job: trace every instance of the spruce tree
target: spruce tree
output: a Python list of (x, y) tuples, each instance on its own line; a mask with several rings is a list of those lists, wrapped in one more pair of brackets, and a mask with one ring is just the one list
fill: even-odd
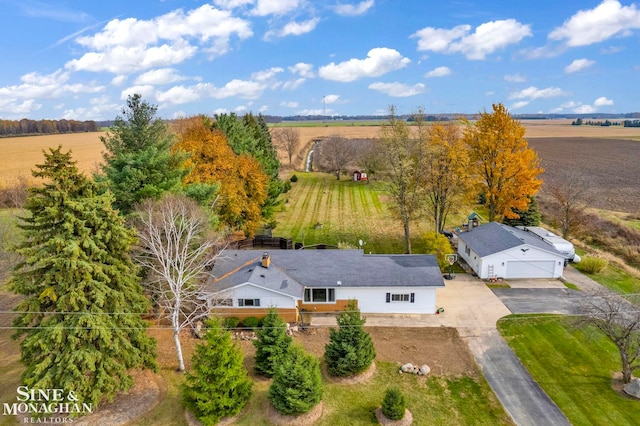
[(316, 358), (309, 354), (299, 345), (292, 345), (286, 355), (276, 367), (272, 383), (269, 389), (269, 399), (276, 410), (282, 414), (297, 416), (308, 412), (321, 401), (323, 392), (321, 374), (319, 362)]
[(253, 343), (256, 348), (255, 359), (255, 371), (259, 374), (269, 377), (273, 377), (275, 371), (275, 367), (279, 364), (283, 356), (285, 356), (291, 344), (292, 340), (291, 336), (288, 336), (286, 332), (286, 324), (282, 318), (280, 318), (275, 308), (270, 308), (266, 317), (264, 318), (262, 328), (256, 332), (257, 339)]
[(142, 100), (139, 93), (128, 97), (126, 108), (122, 110), (123, 117), (116, 117), (114, 124), (107, 136), (100, 138), (106, 149), (102, 170), (102, 174), (96, 175), (96, 180), (104, 184), (115, 196), (114, 207), (123, 214), (128, 215), (137, 203), (149, 198), (159, 198), (164, 192), (177, 191), (181, 188), (182, 179), (187, 173), (184, 164), (186, 154), (172, 150), (174, 139), (167, 126), (162, 120), (155, 118), (157, 108)]
[(135, 234), (124, 225), (123, 219), (112, 207), (112, 195), (98, 193), (96, 185), (79, 172), (71, 158), (70, 152), (63, 153), (60, 146), (45, 153), (45, 164), (37, 165), (33, 175), (44, 180), (42, 187), (32, 188), (25, 207), (28, 213), (18, 224), (23, 232), (23, 240), (16, 249), (24, 260), (15, 270), (10, 281), (10, 289), (25, 296), (16, 309), (18, 314), (13, 323), (17, 330), (14, 337), (21, 338), (21, 361), (25, 367), (21, 383), (32, 388), (46, 389), (59, 388), (76, 393), (79, 402), (96, 404), (131, 386), (133, 382), (126, 370), (141, 367), (155, 367), (155, 341), (145, 334), (146, 324), (140, 316), (149, 310), (149, 303), (143, 295), (136, 268), (129, 255), (129, 249), (135, 240)]
[(389, 419), (397, 421), (402, 419), (405, 415), (406, 402), (404, 396), (400, 390), (396, 387), (391, 387), (386, 390), (381, 409), (383, 414)]
[(193, 372), (187, 372), (182, 387), (184, 400), (187, 406), (204, 425), (217, 424), (221, 418), (235, 416), (242, 410), (249, 400), (252, 394), (252, 382), (243, 364), (243, 354), (240, 348), (232, 341), (230, 333), (224, 328), (221, 319), (215, 319), (208, 322), (208, 329), (204, 338), (206, 343), (198, 345), (192, 358)]
[(338, 330), (332, 328), (330, 331), (330, 342), (325, 345), (325, 352), (324, 356), (330, 375), (339, 377), (355, 375), (366, 371), (371, 365), (376, 355), (371, 336), (364, 330), (364, 326), (366, 319), (362, 317), (355, 301), (350, 301), (345, 310), (338, 315), (337, 320), (339, 328)]

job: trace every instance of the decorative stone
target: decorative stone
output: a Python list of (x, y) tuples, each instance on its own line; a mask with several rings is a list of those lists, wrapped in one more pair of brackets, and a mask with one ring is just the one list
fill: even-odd
[(419, 368), (418, 375), (425, 376), (429, 374), (430, 372), (430, 368), (427, 364), (423, 365)]
[(640, 378), (633, 378), (629, 384), (625, 385), (623, 389), (625, 393), (636, 398), (640, 398)]
[(401, 371), (407, 373), (412, 373), (414, 372), (414, 368), (413, 364), (409, 363), (407, 363), (403, 365), (402, 364)]

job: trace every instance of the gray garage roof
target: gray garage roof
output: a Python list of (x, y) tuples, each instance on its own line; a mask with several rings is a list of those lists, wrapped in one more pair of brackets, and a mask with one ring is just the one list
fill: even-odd
[(212, 271), (212, 276), (205, 291), (214, 292), (230, 288), (247, 282), (300, 298), (305, 287), (391, 287), (398, 286), (417, 287), (421, 286), (444, 287), (442, 275), (434, 255), (365, 255), (362, 250), (273, 250), (268, 252), (271, 259), (270, 268), (261, 267), (262, 251), (246, 250), (224, 250)]
[(482, 257), (497, 253), (526, 244), (563, 257), (565, 256), (553, 247), (530, 233), (517, 228), (494, 222), (490, 222), (477, 227), (467, 232), (462, 232), (458, 234), (459, 238), (463, 241), (476, 253)]

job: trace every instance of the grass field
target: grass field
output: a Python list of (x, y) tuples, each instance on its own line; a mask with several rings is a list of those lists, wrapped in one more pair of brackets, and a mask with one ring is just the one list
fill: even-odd
[[(357, 249), (360, 238), (364, 243), (363, 248), (365, 252), (380, 253), (405, 253), (403, 232), (400, 220), (394, 217), (390, 197), (385, 193), (383, 184), (379, 182), (354, 182), (347, 176), (338, 181), (333, 175), (311, 172), (295, 173), (299, 178), (298, 182), (293, 183), (291, 191), (283, 195), (284, 202), (282, 211), (276, 214), (278, 225), (274, 231), (274, 235), (289, 238), (307, 245), (323, 243), (335, 245), (342, 244)], [(413, 253), (425, 253), (424, 234), (433, 230), (427, 219), (411, 224)]]
[(507, 341), (534, 378), (574, 425), (628, 425), (637, 424), (640, 413), (640, 404), (635, 400), (617, 392), (612, 386), (613, 373), (620, 370), (619, 355), (614, 345), (602, 335), (593, 330), (582, 331), (572, 327), (570, 318), (562, 318), (555, 316), (528, 316), (507, 316), (498, 322), (499, 329)]

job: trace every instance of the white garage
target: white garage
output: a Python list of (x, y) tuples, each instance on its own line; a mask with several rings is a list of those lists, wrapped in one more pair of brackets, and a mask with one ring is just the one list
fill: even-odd
[(458, 254), (480, 278), (485, 279), (503, 278), (510, 279), (557, 278), (562, 277), (566, 257), (552, 246), (533, 234), (517, 228), (494, 222), (490, 222), (459, 234)]

